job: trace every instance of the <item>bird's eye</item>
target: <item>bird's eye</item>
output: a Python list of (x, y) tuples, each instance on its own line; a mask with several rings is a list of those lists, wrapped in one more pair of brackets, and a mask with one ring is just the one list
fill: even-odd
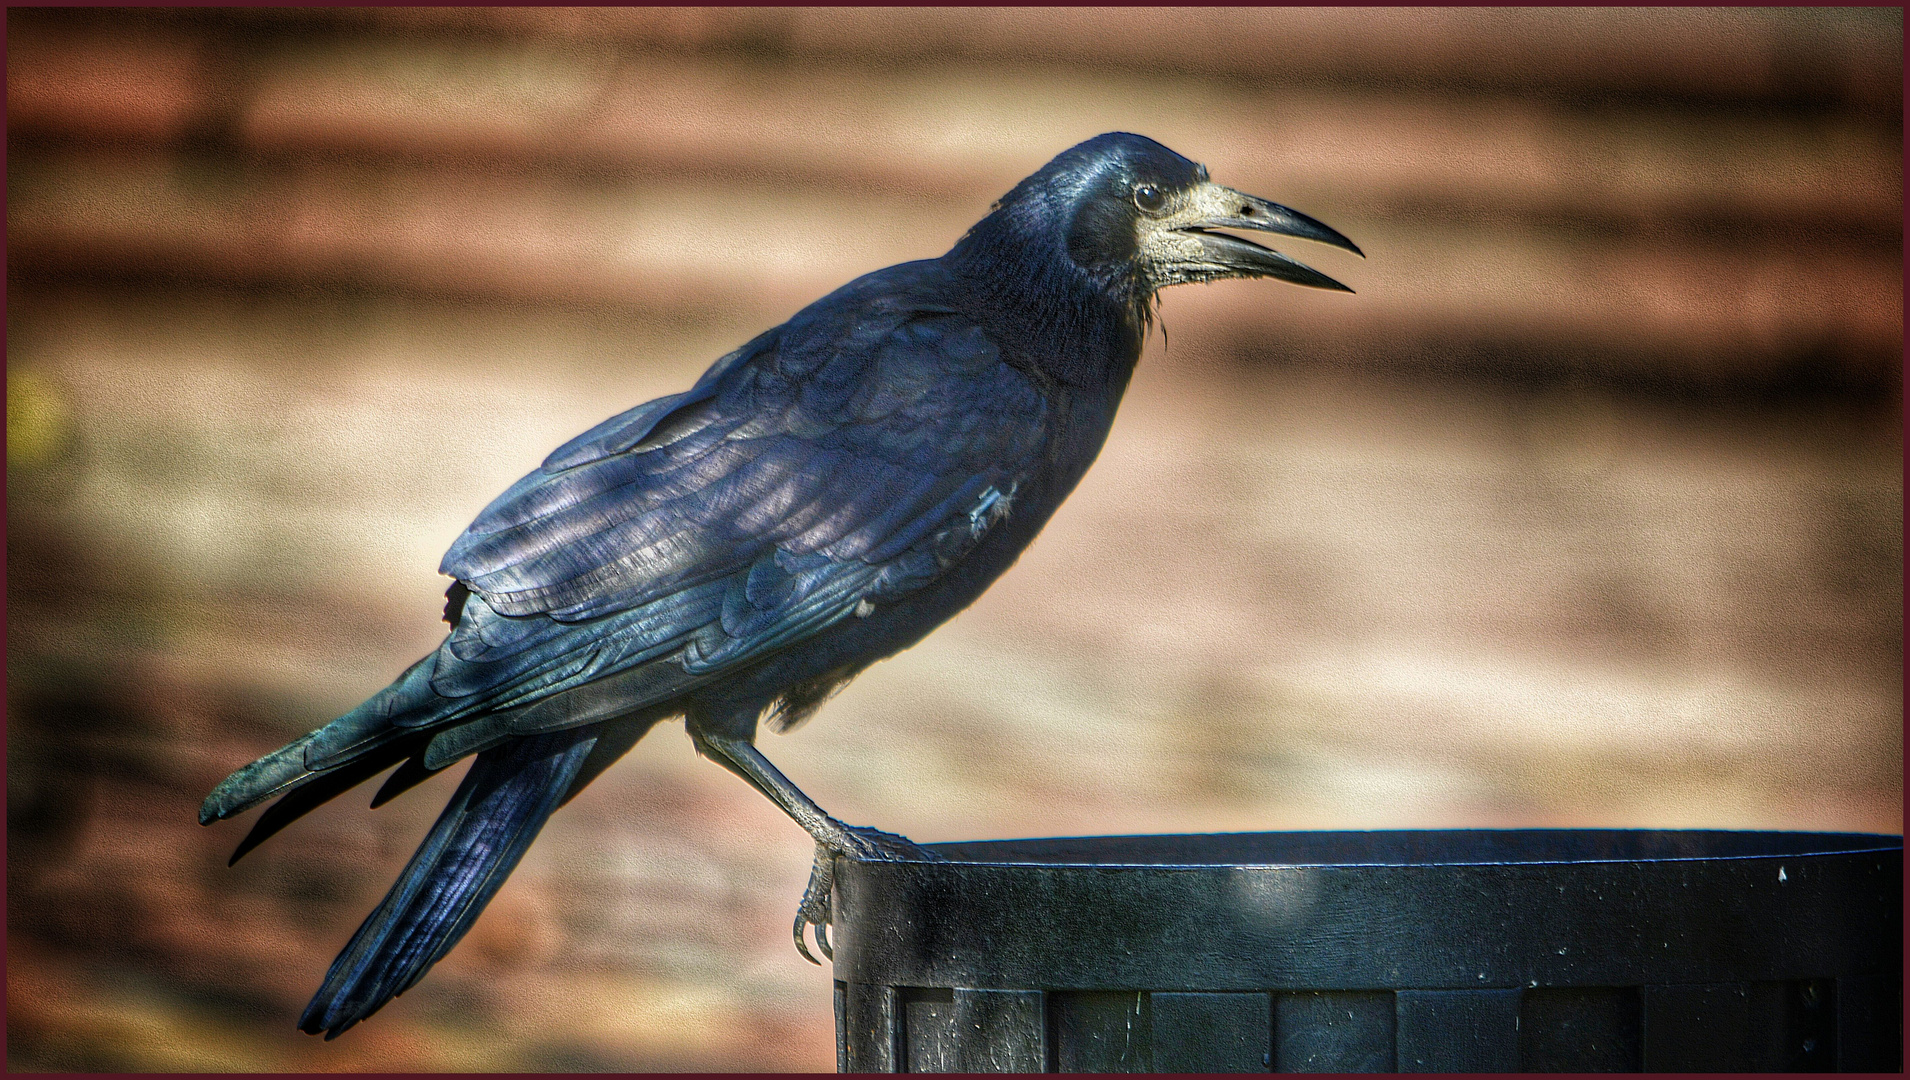
[(1160, 212), (1166, 204), (1165, 194), (1157, 187), (1151, 184), (1142, 184), (1136, 186), (1133, 191), (1133, 198), (1136, 205), (1141, 211), (1151, 214)]

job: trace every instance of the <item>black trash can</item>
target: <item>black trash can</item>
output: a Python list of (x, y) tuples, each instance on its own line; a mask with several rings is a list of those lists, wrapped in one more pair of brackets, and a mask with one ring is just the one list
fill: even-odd
[(1483, 830), (1271, 833), (1042, 839), (934, 845), (948, 863), (838, 863), (835, 966), (839, 1067), (846, 1071), (1897, 1071), (1901, 1061), (1902, 838), (1876, 835), (1709, 831)]

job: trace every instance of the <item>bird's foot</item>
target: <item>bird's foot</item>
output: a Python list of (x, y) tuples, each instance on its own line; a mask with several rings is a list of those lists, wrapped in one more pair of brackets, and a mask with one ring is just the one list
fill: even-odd
[(793, 929), (795, 945), (799, 953), (813, 964), (821, 964), (808, 950), (805, 940), (806, 930), (813, 925), (815, 939), (824, 956), (833, 960), (833, 948), (828, 936), (828, 928), (832, 921), (832, 896), (834, 877), (835, 849), (818, 842), (811, 875), (798, 908)]
[(833, 960), (833, 946), (827, 934), (833, 920), (833, 891), (836, 856), (841, 855), (857, 861), (944, 861), (942, 857), (901, 836), (866, 827), (844, 826), (844, 843), (839, 847), (818, 841), (811, 875), (798, 909), (793, 928), (795, 944), (800, 954), (814, 964), (821, 964), (807, 949), (805, 938), (808, 927), (814, 927), (813, 936), (824, 956)]

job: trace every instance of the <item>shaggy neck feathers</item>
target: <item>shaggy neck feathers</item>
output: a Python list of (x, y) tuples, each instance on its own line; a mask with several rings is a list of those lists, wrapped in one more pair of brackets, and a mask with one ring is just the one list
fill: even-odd
[(1006, 353), (1047, 378), (1079, 388), (1099, 388), (1124, 383), (1138, 357), (1148, 320), (1150, 294), (1124, 263), (1096, 271), (1078, 263), (1071, 251), (1070, 231), (1088, 194), (1082, 177), (1058, 170), (1061, 159), (1019, 184), (943, 258), (964, 293), (966, 312), (994, 334)]

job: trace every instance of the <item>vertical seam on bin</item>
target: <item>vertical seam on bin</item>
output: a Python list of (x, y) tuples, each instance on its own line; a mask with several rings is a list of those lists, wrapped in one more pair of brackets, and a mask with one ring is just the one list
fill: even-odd
[(894, 1073), (906, 1073), (908, 1064), (906, 1028), (906, 1011), (902, 1005), (899, 987), (886, 985), (880, 988), (882, 999), (882, 1008), (888, 1019), (888, 1050), (890, 1058), (888, 1071)]
[(847, 984), (844, 980), (833, 980), (833, 1004), (835, 1016), (836, 1035), (837, 1069), (838, 1073), (848, 1073), (848, 1047)]

